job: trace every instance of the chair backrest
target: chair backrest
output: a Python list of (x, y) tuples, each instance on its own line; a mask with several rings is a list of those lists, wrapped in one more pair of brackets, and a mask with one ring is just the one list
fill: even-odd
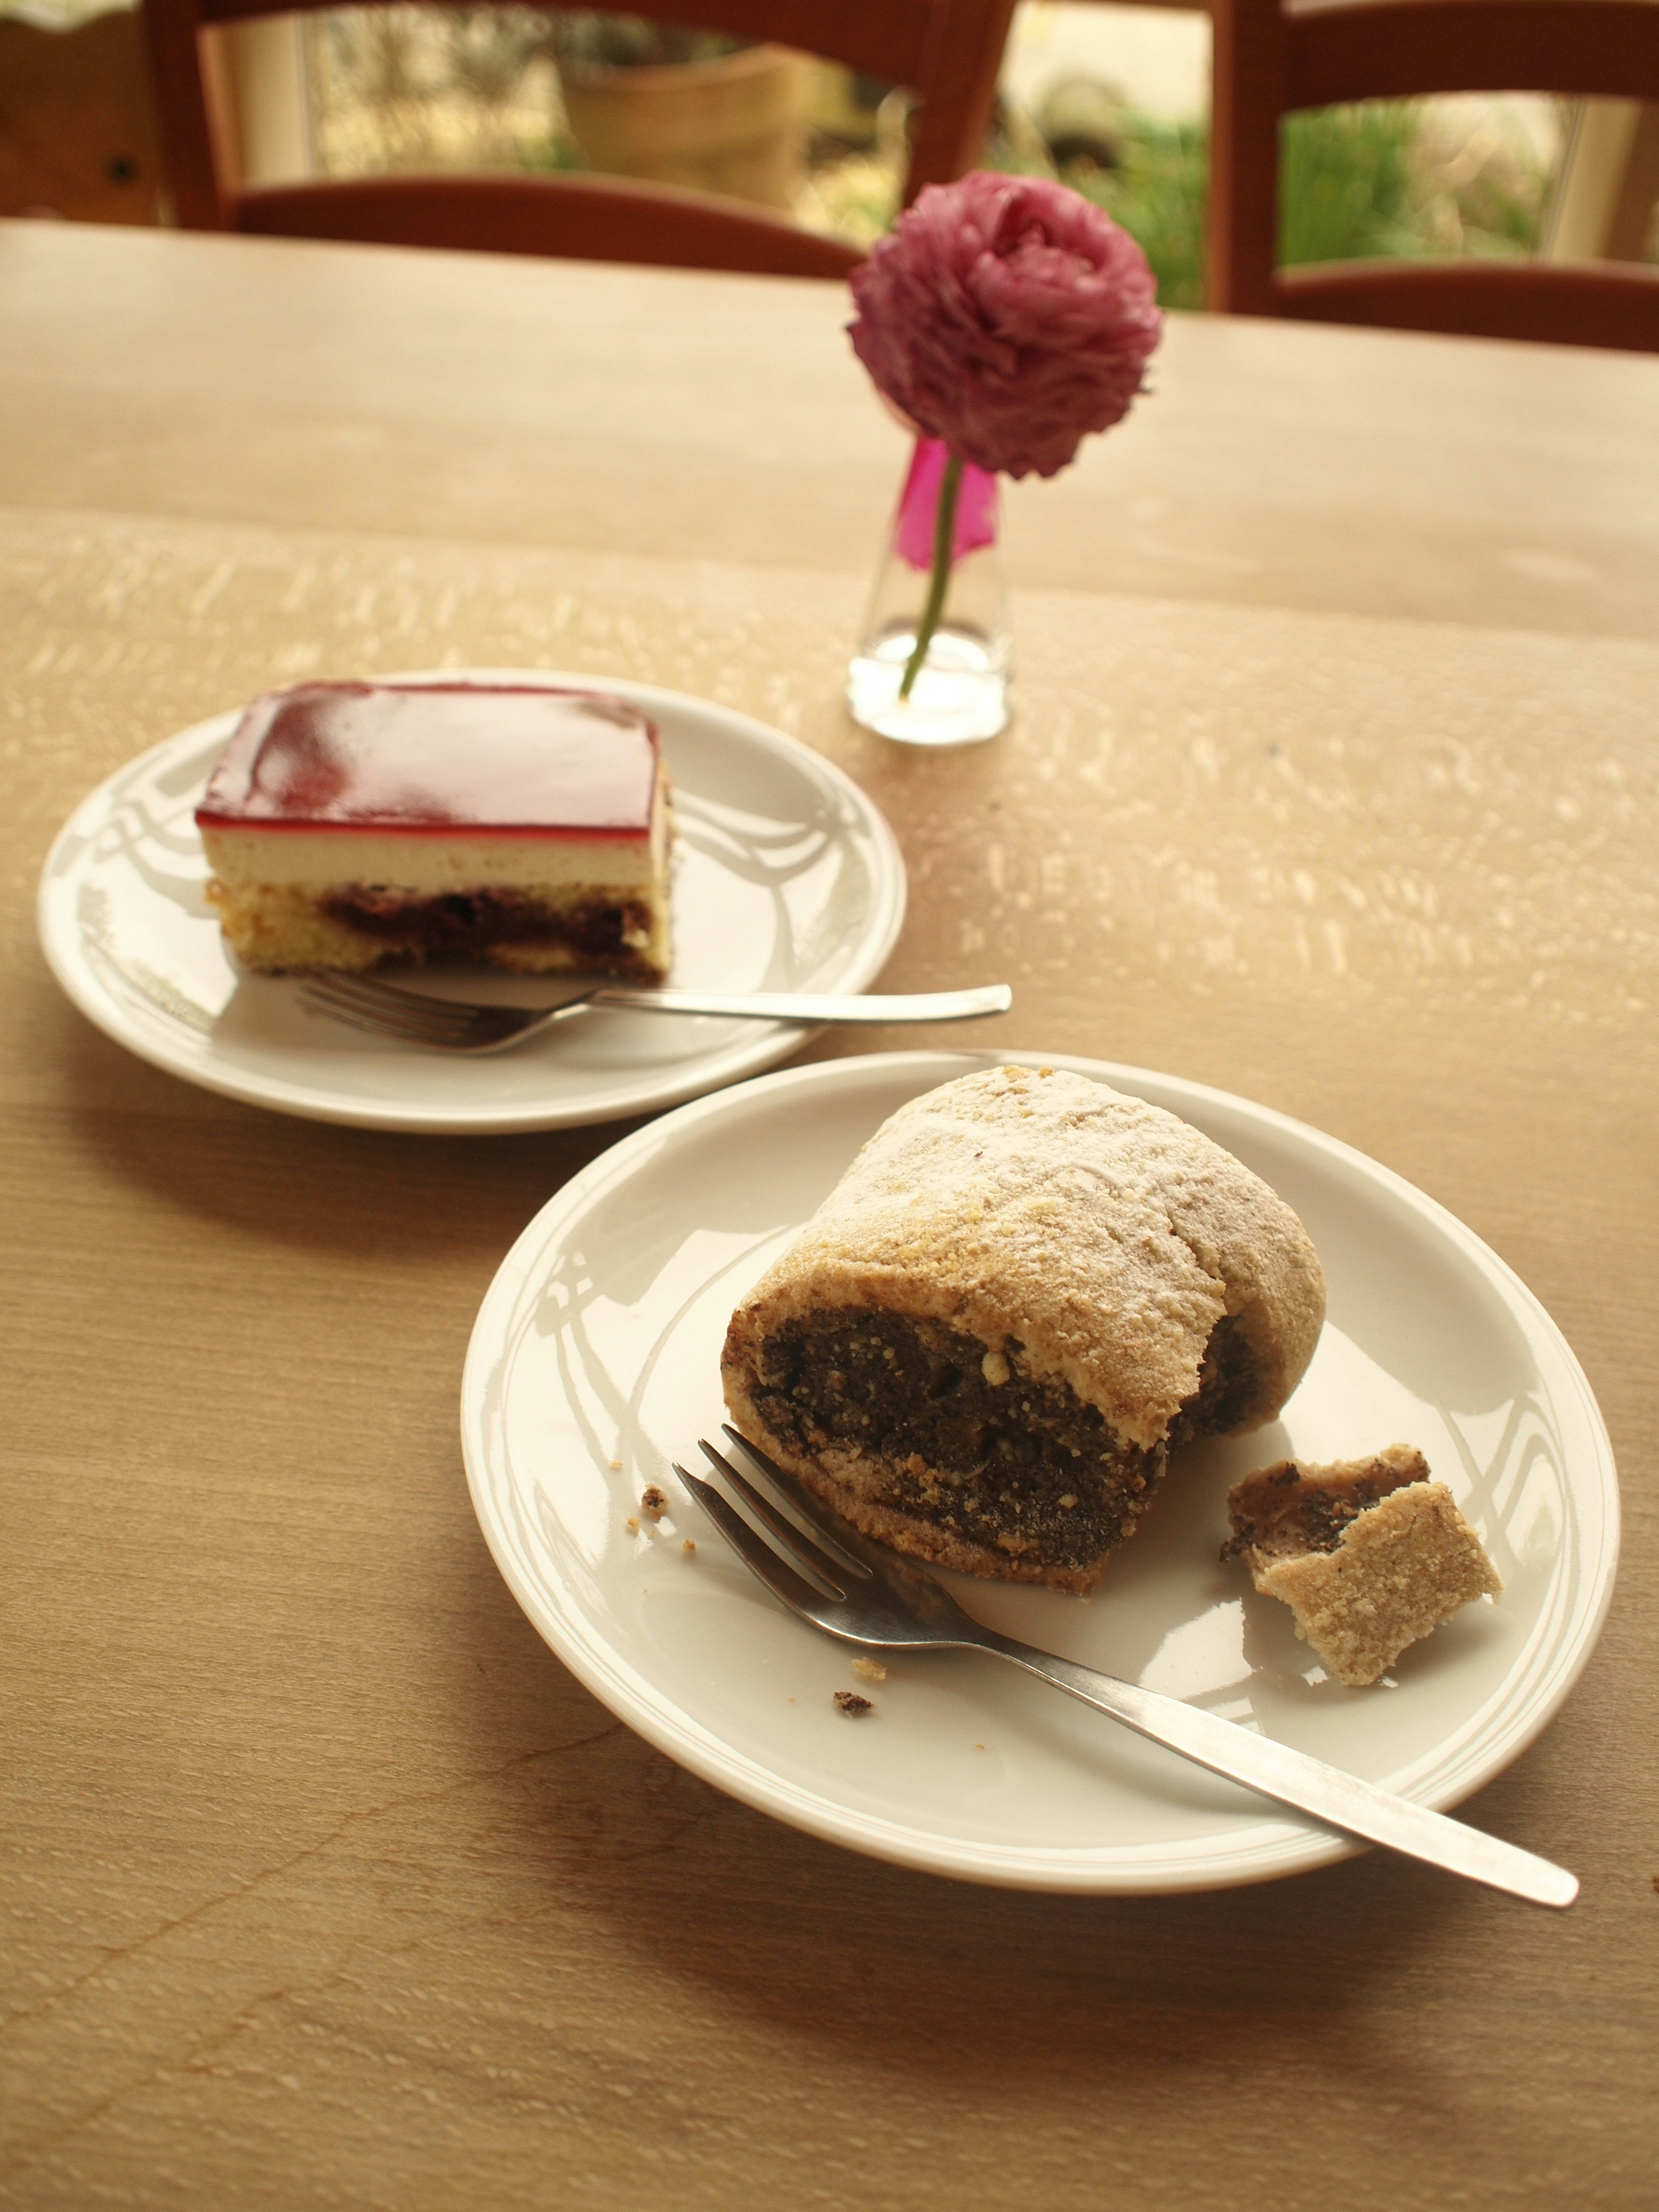
[[(222, 88), (215, 83), (204, 32), (264, 15), (321, 9), (331, 0), (142, 0), (162, 143), (177, 220), (187, 228), (478, 249), (783, 274), (842, 276), (864, 256), (859, 248), (800, 228), (778, 215), (707, 193), (598, 175), (392, 174), (254, 187), (236, 177)], [(695, 14), (705, 28), (805, 49), (915, 94), (905, 204), (926, 184), (953, 180), (979, 158), (1014, 0), (682, 0), (668, 21)], [(667, 10), (630, 0), (632, 11), (656, 18)]]
[(1476, 91), (1516, 91), (1659, 100), (1659, 5), (1653, 0), (1319, 0), (1287, 13), (1280, 0), (1216, 0), (1208, 281), (1208, 304), (1220, 311), (1659, 350), (1659, 270), (1625, 263), (1553, 264), (1534, 259), (1389, 259), (1279, 269), (1279, 118), (1292, 111), (1369, 99)]

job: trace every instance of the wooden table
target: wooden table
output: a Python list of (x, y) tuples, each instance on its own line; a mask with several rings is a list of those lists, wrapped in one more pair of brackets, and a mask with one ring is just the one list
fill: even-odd
[[(1007, 738), (963, 755), (912, 756), (848, 726), (837, 683), (903, 454), (838, 333), (847, 305), (831, 287), (24, 225), (0, 227), (0, 590), (4, 600), (6, 1267), (4, 1942), (0, 2197), (15, 2206), (1000, 2208), (1650, 2207), (1659, 2140), (1656, 1315), (1659, 716), (1659, 362), (1309, 328), (1176, 319), (1147, 401), (1064, 477), (1011, 497), (1021, 708)], [(849, 769), (894, 822), (914, 892), (890, 988), (1006, 975), (1019, 994), (1006, 1042), (1160, 1066), (1264, 1099), (1363, 1147), (1443, 1200), (1510, 1261), (1561, 1322), (1602, 1401), (1626, 1484), (1626, 1564), (1607, 1632), (1562, 1717), (1468, 1814), (1580, 1872), (1583, 1899), (1557, 1919), (1377, 1855), (1255, 1891), (1119, 1901), (976, 1891), (853, 1856), (775, 1825), (671, 1766), (590, 1699), (538, 1639), (496, 1575), (471, 1516), (454, 1431), (459, 1365), (477, 1303), (515, 1231), (615, 1130), (477, 1140), (387, 1136), (289, 1121), (194, 1091), (125, 1055), (62, 1001), (33, 944), (32, 888), (51, 834), (85, 789), (139, 748), (277, 679), (443, 662), (580, 665), (713, 695), (793, 731)]]

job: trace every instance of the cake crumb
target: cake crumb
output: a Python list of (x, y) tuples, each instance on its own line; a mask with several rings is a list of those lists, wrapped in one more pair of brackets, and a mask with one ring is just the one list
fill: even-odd
[(851, 1663), (853, 1672), (875, 1682), (887, 1680), (887, 1669), (883, 1664), (874, 1659), (861, 1657), (854, 1660)]
[(697, 1547), (694, 1540), (687, 1538), (683, 1540), (682, 1547), (683, 1553), (688, 1555), (694, 1554)]
[(656, 1485), (651, 1485), (644, 1491), (641, 1501), (642, 1510), (653, 1521), (659, 1519), (667, 1508), (668, 1500), (665, 1492)]
[(621, 1460), (613, 1458), (609, 1462), (610, 1468), (613, 1471), (622, 1471), (623, 1463)]
[(636, 1516), (630, 1516), (626, 1520), (625, 1526), (629, 1534), (638, 1533), (641, 1526), (640, 1518)]
[(837, 1689), (833, 1694), (835, 1705), (839, 1711), (850, 1717), (860, 1717), (873, 1710), (873, 1704), (872, 1700), (854, 1692)]

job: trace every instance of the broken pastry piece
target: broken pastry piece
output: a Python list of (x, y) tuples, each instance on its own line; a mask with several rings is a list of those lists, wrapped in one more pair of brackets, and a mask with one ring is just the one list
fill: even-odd
[(1308, 1364), (1323, 1320), (1324, 1284), (1311, 1243), (1291, 1208), (1231, 1154), (1173, 1115), (1073, 1073), (1006, 1066), (965, 1075), (902, 1106), (869, 1140), (803, 1233), (732, 1315), (722, 1363), (726, 1400), (738, 1430), (858, 1528), (895, 1548), (968, 1573), (1086, 1591), (1152, 1498), (1171, 1449), (1190, 1438), (1255, 1428), (1279, 1411)]
[(1258, 1590), (1290, 1606), (1297, 1631), (1335, 1679), (1350, 1686), (1371, 1686), (1408, 1645), (1431, 1632), (1477, 1596), (1499, 1594), (1503, 1583), (1444, 1485), (1433, 1481), (1421, 1452), (1397, 1443), (1369, 1458), (1318, 1466), (1287, 1461), (1253, 1472), (1232, 1488), (1227, 1504), (1234, 1534), (1221, 1556), (1243, 1558)]

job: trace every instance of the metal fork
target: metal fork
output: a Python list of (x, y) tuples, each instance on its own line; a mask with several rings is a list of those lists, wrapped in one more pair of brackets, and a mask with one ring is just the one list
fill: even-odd
[[(700, 1448), (775, 1541), (764, 1540), (711, 1483), (677, 1465), (676, 1469), (728, 1541), (767, 1589), (799, 1616), (843, 1641), (882, 1650), (977, 1649), (1006, 1659), (1183, 1756), (1356, 1838), (1386, 1846), (1539, 1905), (1564, 1909), (1578, 1893), (1576, 1876), (1543, 1859), (1188, 1704), (1113, 1678), (1005, 1637), (972, 1620), (931, 1572), (866, 1538), (824, 1508), (801, 1484), (726, 1424), (726, 1432), (816, 1533), (810, 1536), (750, 1482), (732, 1461), (705, 1440)], [(775, 1544), (808, 1571), (799, 1573)]]
[(921, 1023), (971, 1018), (1005, 1012), (1012, 1006), (1012, 991), (1001, 984), (949, 992), (894, 995), (781, 993), (729, 994), (603, 984), (593, 986), (548, 1009), (531, 1009), (441, 1000), (356, 972), (316, 970), (305, 975), (298, 994), (307, 1009), (360, 1030), (438, 1051), (471, 1054), (501, 1052), (588, 1011), (614, 1009), (819, 1024)]

